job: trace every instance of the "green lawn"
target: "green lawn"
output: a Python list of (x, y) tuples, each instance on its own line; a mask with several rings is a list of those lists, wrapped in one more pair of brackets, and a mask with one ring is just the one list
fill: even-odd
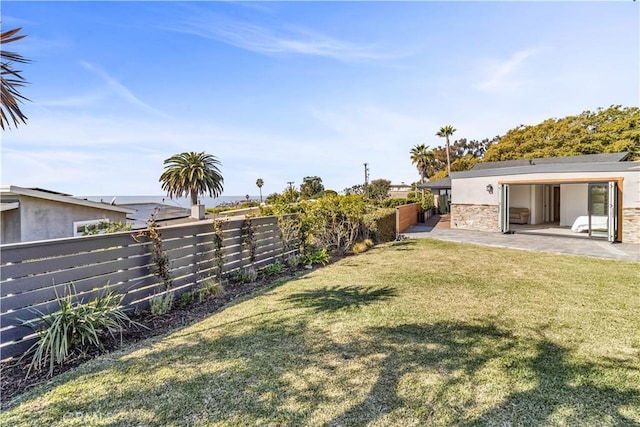
[(330, 425), (415, 426), (462, 425), (528, 426), (537, 425), (640, 425), (640, 291), (639, 264), (424, 240), (409, 240), (382, 246), (272, 287), (198, 323), (163, 338), (150, 340), (130, 349), (97, 359), (23, 396), (1, 415), (2, 425), (23, 426), (93, 425), (116, 426), (153, 425), (197, 426), (210, 425)]

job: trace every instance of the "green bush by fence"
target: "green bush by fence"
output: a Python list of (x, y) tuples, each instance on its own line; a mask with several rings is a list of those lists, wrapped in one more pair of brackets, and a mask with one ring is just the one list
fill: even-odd
[(396, 208), (383, 208), (367, 214), (364, 217), (365, 226), (371, 238), (378, 243), (393, 241), (396, 237)]

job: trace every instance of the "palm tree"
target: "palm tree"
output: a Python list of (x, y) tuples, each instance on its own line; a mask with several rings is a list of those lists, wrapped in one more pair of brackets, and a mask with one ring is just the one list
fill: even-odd
[(412, 164), (416, 164), (418, 171), (421, 176), (421, 183), (424, 184), (425, 183), (425, 179), (428, 175), (432, 165), (434, 157), (433, 152), (429, 150), (425, 144), (420, 144), (413, 147), (410, 152), (411, 156), (411, 160)]
[(1, 60), (0, 83), (0, 127), (4, 130), (5, 126), (10, 127), (9, 117), (16, 128), (20, 122), (26, 124), (27, 117), (22, 112), (19, 106), (19, 103), (29, 99), (19, 93), (19, 88), (24, 86), (26, 82), (20, 71), (13, 68), (13, 63), (28, 63), (29, 61), (16, 53), (6, 51), (4, 45), (11, 42), (17, 41), (25, 37), (25, 35), (15, 36), (22, 28), (19, 28), (0, 33), (0, 54)]
[(223, 178), (218, 167), (221, 163), (215, 156), (202, 152), (198, 153), (194, 152), (185, 152), (183, 153), (174, 155), (164, 161), (165, 169), (159, 180), (162, 184), (162, 189), (166, 191), (169, 197), (180, 197), (184, 195), (190, 195), (192, 207), (198, 204), (198, 195), (203, 195), (208, 193), (210, 197), (217, 197), (223, 192)]
[(447, 169), (449, 176), (450, 174), (450, 147), (449, 136), (451, 136), (457, 130), (450, 125), (446, 125), (440, 129), (436, 135), (440, 137), (445, 137), (446, 139), (446, 147), (447, 165)]
[(260, 203), (262, 203), (262, 194), (261, 189), (264, 183), (263, 179), (262, 178), (258, 178), (256, 182), (257, 187), (259, 188), (260, 194)]

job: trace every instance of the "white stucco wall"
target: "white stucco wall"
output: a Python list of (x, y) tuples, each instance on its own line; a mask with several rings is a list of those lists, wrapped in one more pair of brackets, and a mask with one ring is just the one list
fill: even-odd
[[(501, 175), (485, 177), (459, 178), (452, 177), (452, 204), (478, 204), (497, 205), (499, 201), (498, 197), (499, 181), (540, 181), (583, 180), (588, 178), (593, 181), (600, 179), (604, 181), (615, 178), (622, 178), (623, 193), (622, 208), (640, 208), (640, 165), (634, 169), (624, 171), (602, 172), (538, 173), (511, 175)], [(494, 194), (487, 193), (486, 188), (487, 184), (493, 184)], [(515, 206), (512, 199), (511, 205)]]
[(530, 222), (532, 224), (539, 224), (544, 222), (544, 187), (541, 185), (532, 185), (531, 196), (531, 206), (532, 204)]
[(577, 217), (587, 215), (588, 213), (588, 184), (564, 184), (560, 185), (560, 226), (572, 226)]
[(512, 207), (525, 208), (529, 208), (531, 211), (531, 185), (514, 185), (510, 187), (510, 206)]
[(65, 203), (24, 196), (20, 196), (20, 210), (21, 242), (70, 237), (74, 237), (73, 221), (100, 220), (107, 218), (112, 222), (117, 221), (126, 222), (126, 214), (124, 213)]
[[(451, 198), (451, 204), (457, 204), (492, 205), (498, 205), (499, 201), (499, 192), (498, 177), (473, 177), (475, 178), (452, 179)], [(485, 189), (488, 184), (493, 185), (493, 194), (489, 194)]]

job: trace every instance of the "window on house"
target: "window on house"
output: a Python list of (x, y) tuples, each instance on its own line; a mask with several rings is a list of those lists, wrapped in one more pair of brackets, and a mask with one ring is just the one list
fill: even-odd
[(102, 218), (100, 219), (80, 221), (74, 221), (73, 226), (74, 233), (74, 237), (86, 235), (91, 234), (101, 234), (100, 228), (100, 224), (109, 223), (109, 218)]

